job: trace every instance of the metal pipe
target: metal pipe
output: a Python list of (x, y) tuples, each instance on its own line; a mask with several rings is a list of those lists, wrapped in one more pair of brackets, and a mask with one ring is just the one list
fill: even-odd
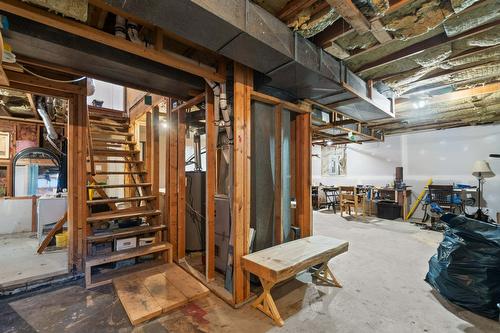
[(194, 166), (196, 171), (200, 171), (202, 169), (201, 162), (201, 147), (200, 136), (198, 132), (197, 131), (194, 135), (193, 139), (194, 141)]
[(42, 120), (47, 130), (48, 135), (47, 133), (48, 138), (52, 140), (53, 141), (58, 139), (58, 135), (46, 110), (46, 99), (43, 97), (38, 96), (36, 99), (36, 109)]

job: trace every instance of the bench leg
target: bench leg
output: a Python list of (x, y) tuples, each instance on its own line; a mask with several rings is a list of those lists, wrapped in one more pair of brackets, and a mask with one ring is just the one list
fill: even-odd
[(275, 283), (269, 282), (261, 278), (259, 278), (263, 288), (263, 293), (253, 302), (252, 306), (258, 309), (275, 321), (278, 326), (283, 326), (284, 322), (281, 317), (278, 311), (270, 292)]
[(334, 286), (340, 288), (342, 288), (342, 286), (338, 280), (336, 278), (333, 273), (328, 266), (327, 262), (326, 262), (322, 264), (322, 265), (317, 271), (312, 274), (312, 276), (320, 280), (330, 283)]

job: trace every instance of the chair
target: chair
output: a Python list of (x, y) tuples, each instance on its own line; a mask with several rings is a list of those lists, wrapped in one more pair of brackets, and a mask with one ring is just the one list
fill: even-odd
[[(444, 210), (448, 212), (455, 213), (457, 209), (460, 211), (462, 206), (461, 200), (455, 195), (453, 185), (428, 185), (428, 195), (425, 201), (425, 213), (423, 221), (427, 220), (429, 216), (427, 211), (432, 203), (436, 203)], [(431, 215), (431, 223), (433, 223), (435, 219)]]
[(351, 216), (351, 207), (354, 208), (354, 212), (356, 217), (358, 216), (358, 209), (361, 205), (362, 209), (362, 215), (364, 216), (365, 209), (365, 205), (364, 194), (358, 193), (358, 189), (353, 186), (342, 186), (339, 188), (340, 196), (340, 210), (342, 217), (345, 210)]
[(326, 204), (328, 209), (333, 208), (334, 213), (336, 213), (336, 206), (339, 202), (339, 189), (335, 187), (325, 187), (323, 189), (326, 199)]

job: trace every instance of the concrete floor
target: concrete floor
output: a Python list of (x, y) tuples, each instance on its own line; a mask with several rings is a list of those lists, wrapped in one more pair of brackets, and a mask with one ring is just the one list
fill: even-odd
[(37, 254), (39, 243), (35, 233), (27, 232), (23, 233), (5, 234), (0, 235), (0, 290), (4, 288), (9, 288), (13, 286), (17, 286), (35, 278), (42, 279), (68, 273), (68, 259), (67, 250), (47, 251), (40, 255)]
[(12, 298), (0, 301), (0, 332), (234, 332), (374, 332), (500, 332), (500, 325), (496, 322), (473, 314), (447, 302), (434, 293), (423, 279), (426, 273), (428, 258), (434, 253), (442, 234), (430, 231), (424, 231), (407, 223), (372, 219), (365, 222), (345, 220), (327, 212), (314, 212), (314, 233), (349, 240), (350, 246), (349, 251), (329, 262), (343, 285), (342, 289), (320, 286), (311, 283), (309, 274), (302, 274), (297, 279), (279, 287), (273, 293), (286, 326), (281, 328), (275, 327), (266, 316), (247, 305), (236, 311), (213, 295), (197, 301), (157, 319), (134, 328), (129, 323), (126, 315), (111, 286), (89, 291), (78, 285), (71, 285), (61, 289), (32, 293), (28, 296)]

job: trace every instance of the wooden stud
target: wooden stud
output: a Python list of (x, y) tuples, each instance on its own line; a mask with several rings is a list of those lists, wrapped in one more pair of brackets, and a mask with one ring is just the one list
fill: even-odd
[(168, 181), (168, 211), (169, 241), (173, 247), (173, 255), (174, 261), (178, 262), (178, 251), (177, 253), (178, 245), (178, 225), (177, 223), (178, 195), (177, 191), (178, 187), (178, 171), (177, 173), (178, 166), (177, 161), (178, 157), (177, 148), (177, 123), (178, 113), (169, 112), (169, 119), (170, 121), (168, 126), (169, 132), (169, 159), (168, 170), (169, 168)]
[(243, 302), (249, 295), (249, 275), (242, 269), (241, 257), (248, 253), (248, 235), (250, 223), (250, 192), (251, 188), (250, 183), (251, 139), (251, 93), (253, 89), (253, 73), (245, 66), (235, 62), (234, 65), (234, 100), (233, 104), (234, 130), (233, 161), (233, 208), (232, 217), (233, 247), (233, 297), (236, 304)]
[(282, 107), (280, 104), (279, 106), (275, 107), (275, 131), (274, 135), (275, 139), (275, 165), (274, 176), (275, 180), (274, 191), (274, 245), (283, 243), (283, 232), (282, 209), (282, 165), (281, 161), (282, 155)]
[(179, 260), (185, 257), (185, 236), (186, 231), (185, 226), (186, 194), (185, 156), (186, 127), (185, 114), (185, 109), (182, 109), (177, 112), (178, 116), (177, 131), (177, 173), (178, 177), (177, 186), (177, 193), (178, 197), (177, 206), (177, 214), (178, 236), (177, 254)]
[(23, 3), (15, 0), (3, 0), (0, 4), (0, 10), (6, 12), (67, 32), (96, 42), (104, 44), (119, 50), (133, 54), (192, 74), (219, 82), (223, 80), (220, 75), (216, 73), (215, 69), (201, 66), (195, 61), (177, 54), (173, 54), (169, 52), (146, 48), (142, 45), (134, 44), (133, 42), (117, 37), (84, 24), (65, 18), (59, 16)]
[(312, 232), (312, 211), (311, 188), (311, 149), (312, 145), (311, 128), (311, 119), (310, 114), (303, 114), (297, 115), (296, 120), (296, 178), (297, 214), (296, 218), (298, 219), (297, 223), (300, 228), (302, 237), (310, 236)]
[(216, 172), (217, 152), (217, 129), (215, 124), (214, 103), (214, 94), (210, 87), (206, 85), (205, 119), (206, 145), (206, 210), (205, 214), (206, 250), (206, 278), (208, 282), (215, 278), (215, 198), (217, 178)]
[(32, 225), (31, 230), (32, 232), (36, 232), (37, 230), (37, 201), (38, 199), (36, 195), (34, 195), (30, 198), (32, 198)]
[(153, 142), (152, 153), (152, 173), (151, 177), (152, 189), (152, 193), (157, 199), (155, 202), (155, 209), (159, 209), (159, 176), (159, 156), (160, 152), (159, 131), (160, 124), (159, 115), (159, 108), (157, 105), (152, 112), (152, 138)]

